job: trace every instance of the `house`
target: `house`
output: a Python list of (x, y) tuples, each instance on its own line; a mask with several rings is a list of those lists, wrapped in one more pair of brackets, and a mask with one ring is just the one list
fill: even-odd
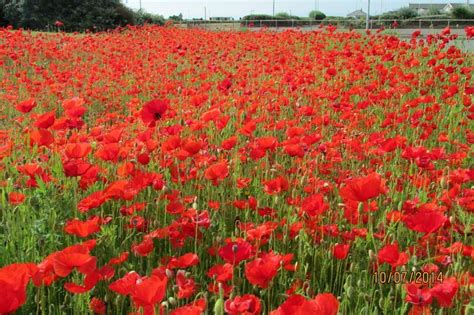
[(362, 9), (358, 10), (357, 10), (348, 14), (347, 17), (348, 17), (356, 19), (360, 19), (364, 18), (364, 20), (367, 16), (367, 12), (366, 14)]
[(442, 4), (424, 3), (410, 3), (408, 8), (415, 10), (418, 14), (419, 15), (427, 15), (431, 12), (439, 11), (439, 12), (447, 14), (449, 13), (455, 8), (464, 6), (468, 6), (472, 9), (474, 9), (474, 4), (464, 3), (446, 3)]

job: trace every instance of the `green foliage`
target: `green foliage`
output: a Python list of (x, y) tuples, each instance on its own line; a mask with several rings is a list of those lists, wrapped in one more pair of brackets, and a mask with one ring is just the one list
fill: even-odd
[(409, 19), (417, 17), (418, 15), (416, 11), (407, 7), (405, 7), (398, 10), (386, 13), (382, 15), (381, 16), (382, 19)]
[(252, 14), (243, 17), (242, 20), (246, 21), (253, 20), (274, 20), (283, 19), (276, 16), (269, 15), (263, 14)]
[[(60, 21), (65, 25), (60, 28), (66, 31), (80, 31), (91, 30), (95, 31), (111, 29), (121, 26), (136, 24), (138, 18), (140, 18), (145, 14), (138, 14), (126, 7), (118, 0), (0, 0), (0, 17), (3, 21), (3, 24), (9, 24), (16, 28), (23, 27), (21, 28), (36, 30), (50, 30), (55, 29), (55, 22)], [(145, 18), (155, 21), (155, 17), (147, 16)]]
[(141, 25), (148, 24), (163, 25), (165, 21), (164, 17), (163, 16), (149, 13), (143, 10), (139, 10), (136, 14), (136, 24)]
[(314, 10), (310, 12), (309, 15), (310, 18), (316, 20), (322, 20), (326, 18), (326, 16), (323, 12), (315, 10)]
[(21, 1), (4, 0), (0, 0), (0, 18), (2, 21), (0, 22), (2, 26), (9, 25), (16, 27), (18, 26), (18, 22), (21, 16), (20, 11), (21, 6)]
[(467, 7), (461, 6), (463, 7), (458, 7), (453, 9), (451, 13), (454, 18), (459, 19), (474, 19), (474, 11), (470, 9), (470, 8), (466, 6)]
[[(5, 14), (3, 5), (0, 5), (0, 27), (4, 27), (8, 25), (8, 22), (5, 17)], [(0, 3), (2, 3), (1, 0)]]
[(279, 18), (287, 20), (294, 19), (299, 19), (299, 17), (297, 16), (290, 15), (289, 13), (285, 12), (280, 12), (275, 15), (275, 16)]
[(169, 19), (173, 21), (183, 21), (183, 15), (181, 12), (179, 15), (175, 15), (169, 16)]
[(434, 8), (430, 8), (427, 15), (430, 16), (436, 16), (441, 15), (443, 14), (440, 9)]

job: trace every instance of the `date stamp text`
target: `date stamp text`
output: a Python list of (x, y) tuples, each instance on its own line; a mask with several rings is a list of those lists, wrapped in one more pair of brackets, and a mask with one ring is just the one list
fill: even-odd
[(410, 283), (421, 284), (430, 286), (443, 281), (443, 272), (434, 272), (412, 271), (400, 271), (390, 272), (380, 271), (373, 274), (374, 283), (379, 284), (401, 284)]

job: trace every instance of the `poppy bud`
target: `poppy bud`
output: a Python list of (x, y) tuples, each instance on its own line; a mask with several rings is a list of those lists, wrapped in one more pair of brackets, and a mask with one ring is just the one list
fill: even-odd
[(168, 303), (172, 306), (176, 306), (177, 304), (177, 302), (175, 298), (173, 297), (169, 297), (168, 299)]

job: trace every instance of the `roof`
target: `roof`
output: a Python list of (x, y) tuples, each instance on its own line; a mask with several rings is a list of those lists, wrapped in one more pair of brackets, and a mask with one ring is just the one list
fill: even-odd
[[(463, 7), (467, 6), (467, 4), (463, 3), (465, 4), (461, 3), (452, 3), (450, 4), (454, 7), (452, 8)], [(470, 4), (469, 6), (470, 8), (474, 8), (474, 4)]]
[(358, 10), (354, 11), (348, 14), (347, 16), (364, 16), (368, 15), (363, 11), (361, 10)]
[(410, 3), (409, 6), (410, 9), (443, 9), (447, 4), (448, 3), (442, 4), (423, 3)]
[[(466, 3), (454, 3), (449, 2), (442, 4), (422, 3), (409, 3), (409, 8), (414, 9), (436, 9), (440, 10), (444, 8), (448, 5), (450, 4), (453, 8), (459, 7), (466, 6)], [(474, 8), (474, 4), (472, 4), (468, 5), (472, 8)]]

